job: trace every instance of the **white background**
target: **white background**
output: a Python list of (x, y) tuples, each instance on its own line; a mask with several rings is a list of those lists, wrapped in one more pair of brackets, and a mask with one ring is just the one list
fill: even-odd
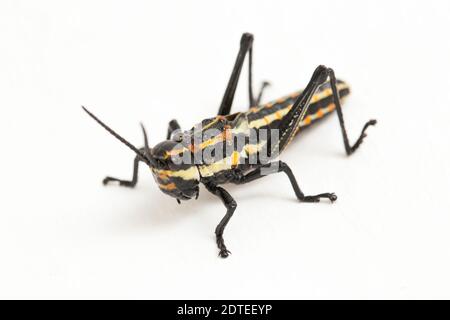
[[(450, 5), (448, 1), (225, 1), (2, 1), (0, 5), (0, 298), (450, 298), (450, 170), (449, 131), (450, 107), (450, 44), (448, 40)], [(203, 189), (199, 200), (179, 204), (159, 191), (147, 169), (141, 166), (141, 179), (135, 190), (100, 184), (104, 175), (131, 178), (133, 154), (84, 114), (79, 106), (83, 104), (136, 145), (143, 143), (138, 121), (147, 124), (152, 145), (164, 139), (168, 121), (176, 117), (186, 130), (202, 119), (215, 115), (236, 55), (242, 31), (255, 33), (254, 61), (255, 87), (264, 79), (272, 82), (265, 99), (273, 99), (305, 86), (317, 64), (332, 66), (339, 77), (349, 82), (353, 90), (343, 109), (351, 141), (357, 137), (364, 122), (373, 117), (379, 121), (356, 154), (346, 158), (335, 114), (294, 142), (281, 158), (291, 166), (306, 194), (335, 191), (339, 198), (335, 205), (298, 203), (287, 179), (282, 173), (248, 185), (227, 187), (239, 205), (225, 233), (225, 241), (233, 254), (226, 260), (218, 258), (213, 229), (225, 213), (222, 203)], [(245, 71), (233, 111), (246, 110)]]

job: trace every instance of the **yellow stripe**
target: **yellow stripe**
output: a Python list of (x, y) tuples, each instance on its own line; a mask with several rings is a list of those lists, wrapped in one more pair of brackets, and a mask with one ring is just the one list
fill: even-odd
[[(194, 166), (184, 170), (167, 170), (153, 169), (153, 171), (164, 180), (169, 178), (170, 177), (176, 177), (180, 178), (184, 180), (199, 180), (200, 178), (199, 173), (196, 167)], [(165, 179), (162, 178), (163, 176)]]
[(208, 177), (213, 175), (218, 172), (231, 169), (231, 157), (228, 157), (208, 165), (200, 166), (199, 165), (199, 170), (202, 177)]
[[(260, 111), (261, 109), (265, 108), (269, 108), (273, 107), (273, 105), (282, 103), (290, 99), (297, 97), (302, 91), (298, 91), (283, 97), (276, 100), (263, 105), (260, 107), (256, 109), (251, 108), (253, 109), (249, 112), (252, 113), (256, 113)], [(326, 98), (327, 98), (332, 95), (332, 91), (330, 87), (313, 95), (311, 99), (311, 103), (315, 103)], [(345, 89), (349, 89), (349, 86), (345, 83), (339, 83), (341, 84), (337, 84), (337, 90), (340, 91)]]
[(290, 110), (292, 106), (291, 104), (290, 106), (289, 106), (274, 113), (266, 116), (261, 119), (258, 119), (250, 122), (249, 125), (250, 128), (258, 128), (269, 125), (271, 123), (276, 120), (279, 120), (287, 114)]
[(283, 116), (281, 112), (277, 111), (276, 113), (275, 111), (275, 117), (277, 120), (281, 120)]
[(239, 152), (235, 151), (232, 154), (232, 166), (237, 166), (239, 164), (240, 154)]
[(225, 116), (219, 115), (220, 116), (216, 116), (216, 118), (207, 125), (206, 126), (201, 129), (204, 130), (205, 130), (209, 128), (215, 124), (220, 120), (225, 120)]
[(244, 146), (242, 152), (234, 151), (230, 157), (227, 157), (211, 164), (207, 165), (199, 166), (198, 168), (200, 173), (202, 177), (209, 177), (221, 171), (229, 170), (238, 165), (241, 158), (246, 158), (250, 155), (256, 153), (262, 149), (266, 145), (267, 141), (263, 141), (258, 144), (248, 144)]
[(327, 106), (318, 110), (316, 113), (306, 116), (300, 123), (300, 127), (306, 126), (310, 124), (313, 120), (316, 120), (321, 118), (325, 115), (334, 111), (336, 107), (334, 103), (332, 103)]
[[(258, 128), (269, 125), (271, 123), (276, 120), (280, 120), (289, 112), (293, 105), (289, 105), (289, 106), (276, 112), (272, 114), (268, 115), (261, 119), (256, 119), (249, 123), (249, 128)], [(303, 125), (308, 125), (311, 121), (321, 117), (327, 113), (332, 112), (335, 108), (334, 102), (326, 107), (321, 109), (314, 115), (310, 115), (313, 117), (305, 122), (308, 122), (304, 124), (302, 120)], [(315, 103), (327, 98), (331, 96), (332, 92), (331, 88), (328, 88), (314, 95), (311, 100), (311, 103)], [(337, 85), (339, 91), (349, 88), (349, 86), (343, 83)], [(258, 111), (267, 106), (266, 104), (258, 110)], [(341, 102), (343, 99), (341, 97)]]
[[(310, 116), (306, 116), (303, 121), (302, 121), (304, 125), (308, 125), (310, 124), (312, 120)], [(302, 126), (302, 123), (301, 124)]]
[(175, 183), (171, 183), (166, 185), (162, 184), (159, 184), (159, 188), (166, 190), (174, 190), (178, 188), (176, 187)]
[[(289, 112), (293, 105), (290, 105), (274, 113), (266, 116), (264, 118), (255, 120), (249, 123), (248, 128), (258, 128), (269, 125), (271, 123), (276, 120), (280, 120)], [(272, 102), (267, 103), (261, 107), (252, 107), (248, 113), (256, 113), (265, 108), (271, 108), (276, 103), (281, 103), (291, 98), (298, 96), (302, 91), (298, 91), (296, 92)], [(201, 143), (198, 147), (199, 149), (203, 149), (208, 146), (224, 141), (226, 137), (222, 133), (214, 137)], [(315, 103), (331, 96), (332, 92), (331, 87), (313, 95), (310, 103)], [(173, 150), (166, 152), (165, 158), (178, 155), (186, 151), (197, 151), (192, 148), (190, 150), (184, 147), (182, 148)], [(317, 119), (321, 115), (316, 113), (316, 115), (311, 115), (312, 119), (307, 117), (300, 123), (300, 126), (310, 125), (311, 121)], [(226, 118), (222, 116), (218, 116), (202, 129), (205, 130), (211, 127), (221, 119)], [(335, 107), (334, 103), (327, 106), (326, 110), (322, 109), (323, 115), (333, 111)], [(349, 89), (349, 85), (342, 83), (337, 85), (338, 91)], [(235, 135), (236, 134), (242, 131), (237, 128), (232, 130)]]

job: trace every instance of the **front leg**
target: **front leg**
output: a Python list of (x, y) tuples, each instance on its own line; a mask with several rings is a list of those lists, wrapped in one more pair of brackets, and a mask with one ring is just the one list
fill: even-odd
[[(142, 161), (140, 157), (136, 156), (134, 160), (133, 167), (133, 172), (132, 179), (130, 180), (126, 180), (108, 176), (103, 179), (103, 184), (106, 185), (110, 182), (118, 182), (120, 186), (123, 186), (133, 188), (135, 187), (138, 181), (139, 162)], [(143, 148), (139, 149), (142, 152), (146, 151), (144, 150), (146, 149)]]
[(217, 245), (219, 249), (219, 256), (226, 259), (231, 252), (226, 248), (223, 237), (223, 233), (225, 228), (232, 216), (237, 206), (236, 202), (228, 192), (224, 189), (220, 187), (210, 183), (205, 185), (206, 189), (221, 199), (227, 209), (227, 211), (225, 215), (217, 226), (215, 232)]

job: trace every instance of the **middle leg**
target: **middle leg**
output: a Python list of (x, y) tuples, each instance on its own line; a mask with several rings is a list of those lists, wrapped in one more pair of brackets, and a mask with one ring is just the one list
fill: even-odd
[[(329, 199), (332, 203), (337, 200), (337, 196), (333, 193), (323, 193), (316, 195), (308, 196), (304, 194), (300, 188), (292, 171), (288, 165), (282, 161), (278, 161), (278, 164), (275, 169), (269, 170), (272, 168), (270, 164), (261, 167), (249, 173), (249, 174), (237, 177), (232, 183), (238, 184), (242, 184), (250, 182), (258, 179), (270, 174), (276, 173), (283, 172), (287, 175), (290, 181), (298, 200), (302, 202), (319, 202), (321, 198)], [(266, 170), (263, 174), (262, 170), (263, 168)]]
[(169, 140), (171, 139), (173, 133), (181, 129), (181, 128), (177, 120), (175, 119), (174, 119), (170, 121), (168, 127), (167, 135), (166, 139)]

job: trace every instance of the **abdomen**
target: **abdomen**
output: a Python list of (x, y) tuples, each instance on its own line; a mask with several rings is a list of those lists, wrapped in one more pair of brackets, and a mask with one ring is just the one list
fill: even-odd
[[(303, 91), (298, 91), (292, 94), (254, 108), (250, 109), (247, 115), (250, 128), (260, 129), (261, 128), (276, 129), (283, 118), (289, 111), (295, 101), (301, 93)], [(331, 87), (329, 81), (320, 87), (312, 98), (307, 112), (303, 120), (300, 125), (300, 130), (310, 126), (334, 111), (335, 109), (335, 105), (333, 99)], [(344, 82), (340, 80), (337, 80), (337, 86), (341, 100), (351, 93), (349, 86)]]

